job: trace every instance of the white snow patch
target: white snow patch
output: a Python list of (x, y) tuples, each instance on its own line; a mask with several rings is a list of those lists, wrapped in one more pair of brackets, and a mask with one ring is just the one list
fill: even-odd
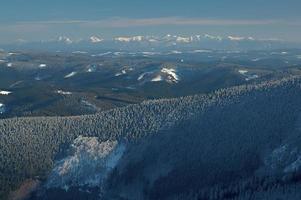
[(76, 72), (72, 72), (68, 74), (63, 78), (69, 78), (74, 76), (78, 73)]
[(0, 89), (0, 95), (8, 95), (12, 93), (11, 91), (1, 91)]
[(239, 73), (243, 75), (244, 75), (249, 72), (248, 71), (248, 70), (238, 70)]
[(48, 66), (45, 64), (41, 64), (40, 63), (39, 68), (44, 68)]
[(255, 74), (249, 74), (249, 71), (247, 70), (238, 70), (238, 72), (242, 75), (246, 77), (245, 80), (248, 81), (259, 78), (259, 76)]
[(19, 55), (19, 53), (11, 52), (9, 52), (8, 55), (11, 56), (15, 55)]
[(160, 75), (157, 76), (150, 81), (154, 82), (158, 82), (163, 80), (162, 76)]
[(247, 78), (244, 79), (247, 81), (251, 81), (251, 80), (259, 78), (260, 77), (256, 74), (249, 74), (249, 72), (250, 71), (246, 70), (240, 69), (242, 70), (238, 70), (238, 74), (239, 73)]
[(120, 73), (116, 73), (115, 75), (116, 77), (119, 76), (123, 75), (127, 73), (126, 70), (122, 70)]

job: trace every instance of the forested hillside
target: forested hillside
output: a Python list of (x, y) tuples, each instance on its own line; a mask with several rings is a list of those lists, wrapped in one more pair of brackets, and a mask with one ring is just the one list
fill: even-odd
[[(200, 198), (207, 199), (237, 198), (248, 198), (249, 193), (254, 198), (258, 195), (274, 195), (275, 187), (281, 187), (283, 196), (289, 190), (295, 190), (293, 194), (298, 195), (300, 166), (298, 165), (300, 132), (298, 124), (301, 110), (301, 77), (291, 77), (282, 80), (266, 82), (258, 85), (246, 85), (220, 90), (208, 95), (198, 95), (179, 98), (149, 101), (92, 115), (69, 117), (53, 117), (19, 118), (5, 119), (0, 121), (0, 194), (4, 197), (10, 191), (17, 188), (24, 180), (31, 178), (43, 180), (47, 178), (55, 164), (56, 159), (63, 155), (66, 148), (79, 136), (92, 137), (97, 137), (100, 142), (111, 141), (118, 141), (126, 144), (126, 151), (117, 165), (110, 175), (106, 184), (107, 188), (104, 198), (112, 199), (112, 197), (130, 199), (173, 199), (177, 198), (194, 199)], [(297, 152), (290, 158), (278, 164), (273, 161), (273, 152), (282, 145), (287, 145), (287, 152), (293, 151)], [(283, 170), (296, 162), (292, 170)], [(135, 191), (136, 196), (131, 196), (131, 191)], [(291, 183), (294, 188), (288, 187)], [(262, 177), (273, 177), (268, 179)]]

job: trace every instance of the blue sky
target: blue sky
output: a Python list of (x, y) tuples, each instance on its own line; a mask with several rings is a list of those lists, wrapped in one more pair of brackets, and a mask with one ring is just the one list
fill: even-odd
[(224, 35), (232, 35), (251, 36), (261, 38), (276, 38), (293, 41), (301, 42), (301, 16), (300, 12), (301, 4), (301, 0), (185, 0), (183, 1), (175, 0), (61, 0), (3, 0), (0, 4), (0, 43), (12, 42), (19, 39), (30, 40), (46, 40), (54, 38), (60, 35), (66, 35), (77, 39), (93, 35), (97, 35), (107, 38), (112, 36), (149, 34), (147, 35), (180, 34), (186, 35), (193, 34), (202, 34), (206, 33)]

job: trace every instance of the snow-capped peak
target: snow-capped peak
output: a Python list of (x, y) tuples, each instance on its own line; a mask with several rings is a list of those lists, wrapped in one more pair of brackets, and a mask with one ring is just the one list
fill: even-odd
[(133, 38), (132, 36), (132, 41), (142, 41), (144, 37), (142, 36), (134, 36)]
[(129, 37), (118, 37), (113, 39), (116, 41), (123, 42), (130, 42), (131, 40), (131, 38)]
[(233, 36), (228, 36), (228, 39), (232, 41), (241, 41), (247, 39), (245, 37)]
[(103, 39), (99, 37), (95, 36), (91, 36), (90, 39), (91, 42), (94, 43), (98, 43), (103, 41)]
[(175, 69), (171, 68), (165, 68), (165, 67), (161, 69), (161, 72), (167, 74), (168, 76), (167, 82), (173, 83), (177, 83), (180, 79), (178, 75), (177, 76), (177, 71)]
[(59, 42), (63, 42), (67, 44), (72, 44), (73, 42), (71, 39), (65, 36), (59, 36), (58, 40)]
[(228, 36), (228, 39), (232, 41), (238, 41), (249, 40), (253, 40), (251, 41), (256, 40), (252, 37), (249, 37), (235, 36)]
[(206, 35), (205, 33), (204, 38), (212, 40), (216, 40), (220, 41), (224, 39), (220, 36), (215, 36), (207, 34)]
[(134, 36), (132, 37), (118, 37), (114, 38), (115, 41), (124, 42), (128, 42), (135, 41), (139, 42), (143, 40), (144, 38), (144, 36)]
[(192, 41), (192, 38), (190, 37), (184, 37), (178, 36), (176, 39), (177, 42), (188, 43)]

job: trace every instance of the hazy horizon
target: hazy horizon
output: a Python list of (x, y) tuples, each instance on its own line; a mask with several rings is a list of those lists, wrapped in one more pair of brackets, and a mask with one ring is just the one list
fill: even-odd
[(12, 1), (2, 3), (0, 9), (0, 44), (13, 43), (19, 41), (30, 41), (52, 40), (62, 35), (70, 37), (76, 40), (96, 35), (105, 39), (120, 36), (149, 35), (157, 35), (174, 34), (183, 35), (210, 34), (224, 36), (232, 35), (237, 36), (252, 37), (260, 39), (278, 39), (293, 42), (301, 42), (299, 36), (301, 32), (301, 25), (300, 21), (301, 17), (299, 10), (301, 2), (296, 0), (291, 0), (290, 3), (278, 0), (273, 0), (262, 1), (258, 0), (252, 1), (224, 0), (226, 1), (211, 1), (207, 0), (203, 1), (190, 0), (184, 1), (175, 1), (167, 0), (163, 2), (158, 0), (151, 1), (141, 1), (133, 0), (129, 2), (118, 0), (109, 1), (105, 0), (73, 1), (69, 0), (61, 1), (31, 0), (27, 1), (21, 0), (10, 0)]

